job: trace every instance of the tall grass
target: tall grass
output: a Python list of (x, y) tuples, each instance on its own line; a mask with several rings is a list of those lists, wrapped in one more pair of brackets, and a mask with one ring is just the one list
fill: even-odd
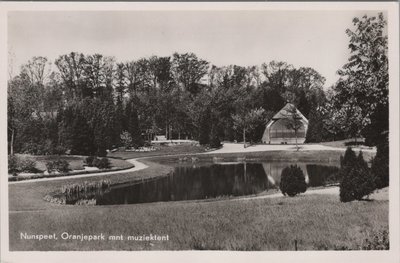
[(96, 196), (101, 195), (109, 191), (111, 183), (109, 180), (101, 180), (94, 182), (89, 182), (85, 181), (82, 183), (65, 185), (61, 187), (61, 194), (62, 198), (65, 198), (66, 204), (93, 204), (93, 201), (89, 202), (84, 202), (81, 200), (93, 200)]

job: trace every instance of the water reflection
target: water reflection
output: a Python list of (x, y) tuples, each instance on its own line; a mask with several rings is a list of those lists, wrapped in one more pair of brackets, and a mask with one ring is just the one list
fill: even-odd
[[(222, 196), (239, 196), (256, 194), (273, 189), (279, 189), (280, 177), (282, 170), (289, 165), (295, 163), (282, 162), (260, 163), (245, 162), (241, 163), (232, 163), (181, 165), (177, 167), (172, 175), (147, 182), (140, 183), (133, 185), (125, 185), (112, 187), (108, 193), (96, 197), (96, 205), (130, 204), (166, 201), (191, 200), (214, 198)], [(296, 163), (303, 171), (306, 177), (306, 182), (311, 186), (321, 186), (335, 181), (336, 167), (320, 165), (300, 163)]]

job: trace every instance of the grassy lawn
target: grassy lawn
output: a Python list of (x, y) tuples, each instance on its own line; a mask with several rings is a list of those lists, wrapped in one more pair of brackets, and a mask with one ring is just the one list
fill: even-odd
[[(359, 249), (366, 238), (370, 238), (372, 234), (383, 229), (388, 229), (388, 201), (381, 201), (341, 203), (337, 196), (325, 195), (311, 195), (292, 198), (284, 197), (280, 198), (242, 201), (186, 202), (159, 203), (138, 205), (127, 205), (96, 207), (56, 207), (50, 210), (10, 213), (10, 250), (186, 250), (190, 249), (225, 250), (294, 250), (294, 240), (297, 240), (299, 250), (333, 249), (344, 246), (351, 249)], [(111, 235), (169, 235), (169, 241), (127, 241), (86, 241), (66, 240), (48, 241), (20, 240), (20, 232), (31, 234), (55, 234), (59, 237), (63, 231), (73, 234), (90, 234), (94, 235), (102, 233), (107, 237)]]
[(130, 159), (144, 157), (161, 156), (166, 155), (189, 154), (204, 152), (205, 152), (205, 148), (201, 146), (198, 146), (186, 144), (182, 144), (180, 145), (168, 146), (164, 145), (156, 146), (160, 149), (155, 151), (149, 152), (133, 152), (131, 151), (110, 153), (109, 152), (108, 157), (113, 157), (125, 159)]

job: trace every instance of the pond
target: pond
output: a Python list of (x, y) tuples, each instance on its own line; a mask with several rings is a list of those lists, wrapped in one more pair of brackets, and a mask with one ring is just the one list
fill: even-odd
[[(171, 175), (133, 184), (118, 185), (110, 187), (107, 191), (103, 192), (92, 197), (97, 205), (133, 204), (166, 201), (197, 200), (227, 196), (238, 196), (253, 195), (275, 189), (279, 189), (280, 178), (282, 170), (286, 167), (292, 164), (296, 164), (302, 169), (306, 179), (307, 184), (312, 187), (321, 186), (337, 182), (336, 174), (338, 170), (336, 166), (307, 163), (273, 162), (228, 162), (224, 163), (179, 164)], [(72, 197), (67, 199), (67, 204), (75, 204), (78, 200)]]

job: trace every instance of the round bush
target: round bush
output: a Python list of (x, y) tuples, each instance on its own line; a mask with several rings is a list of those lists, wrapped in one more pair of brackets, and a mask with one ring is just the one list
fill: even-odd
[(87, 166), (92, 167), (94, 166), (94, 161), (98, 158), (95, 156), (90, 156), (86, 157), (85, 161), (84, 161)]
[(61, 159), (54, 161), (50, 161), (46, 163), (46, 167), (48, 172), (50, 173), (56, 171), (64, 173), (69, 171), (69, 163), (65, 160), (59, 160)]
[(280, 189), (283, 194), (292, 197), (300, 193), (304, 193), (307, 189), (307, 185), (305, 181), (305, 177), (301, 168), (296, 165), (292, 165), (288, 167), (287, 167), (282, 170), (280, 185)]
[(104, 158), (98, 159), (96, 158), (93, 163), (94, 166), (100, 169), (106, 169), (110, 168), (110, 162), (107, 157), (106, 159), (104, 156)]

